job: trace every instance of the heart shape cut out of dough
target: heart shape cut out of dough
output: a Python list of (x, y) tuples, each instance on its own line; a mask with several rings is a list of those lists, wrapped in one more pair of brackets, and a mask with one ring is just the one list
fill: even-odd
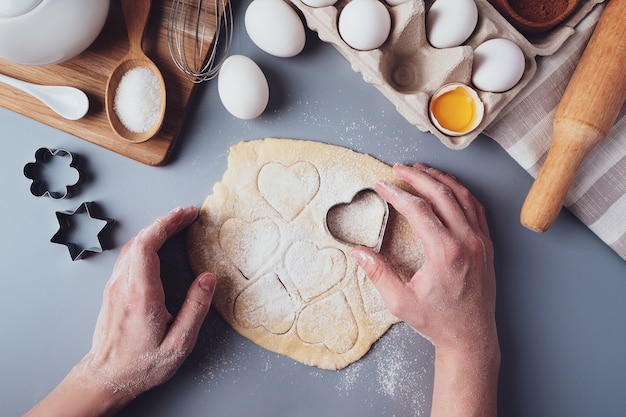
[(346, 274), (347, 262), (345, 254), (337, 248), (319, 248), (312, 243), (304, 241), (300, 241), (293, 244), (287, 251), (285, 255), (285, 266), (289, 277), (299, 292), (300, 295), (306, 302), (324, 293), (339, 284)]
[(329, 349), (334, 352), (339, 354), (347, 352), (355, 345), (359, 335), (359, 329), (353, 313), (343, 292), (337, 292), (329, 297), (319, 301), (305, 308), (301, 313), (298, 320), (296, 329), (299, 337), (304, 341), (313, 344), (322, 343)]
[(351, 202), (338, 204), (332, 207), (328, 212), (326, 216), (326, 226), (330, 234), (338, 241), (354, 246), (358, 245), (368, 247), (379, 250), (381, 245), (389, 213), (388, 203), (372, 189), (364, 189), (356, 193)]
[(247, 279), (251, 279), (260, 275), (265, 264), (267, 264), (278, 245), (280, 237), (279, 227), (275, 222), (269, 219), (261, 219), (251, 223), (237, 218), (230, 218), (224, 222), (219, 231), (219, 242), (226, 255), (239, 270)]
[(319, 191), (320, 183), (319, 173), (314, 165), (308, 162), (300, 161), (288, 167), (282, 164), (274, 162), (268, 163), (262, 167), (258, 175), (257, 183), (260, 194), (285, 220), (292, 220), (298, 216), (306, 207)]
[(237, 296), (234, 305), (234, 315), (239, 324), (247, 328), (255, 328), (262, 326), (266, 329), (275, 334), (283, 334), (289, 331), (295, 322), (297, 305), (276, 274), (269, 273), (251, 284)]

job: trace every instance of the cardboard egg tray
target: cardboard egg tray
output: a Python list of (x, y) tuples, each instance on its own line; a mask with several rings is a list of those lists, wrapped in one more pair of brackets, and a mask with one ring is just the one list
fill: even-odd
[[(565, 22), (545, 35), (527, 39), (518, 31), (486, 0), (475, 0), (479, 14), (478, 23), (472, 35), (463, 45), (451, 48), (437, 49), (431, 46), (426, 38), (425, 25), (426, 13), (434, 1), (412, 0), (396, 6), (387, 6), (393, 22), (390, 36), (380, 48), (369, 51), (354, 50), (344, 42), (338, 32), (338, 20), (340, 12), (350, 0), (339, 0), (335, 5), (316, 8), (308, 6), (300, 0), (290, 0), (303, 14), (308, 28), (317, 32), (320, 39), (333, 45), (351, 64), (353, 70), (362, 74), (365, 81), (373, 85), (394, 104), (400, 114), (422, 131), (429, 131), (439, 138), (444, 145), (452, 149), (464, 149), (495, 119), (498, 114), (531, 80), (537, 69), (537, 56), (546, 56), (555, 53), (574, 32), (574, 26), (588, 14), (594, 6), (605, 0), (588, 0)], [(479, 126), (469, 134), (453, 137), (440, 132), (431, 122), (428, 109), (431, 95), (440, 87), (450, 82), (459, 82), (471, 86), (471, 79), (474, 49), (487, 40), (500, 37), (510, 39), (521, 48), (525, 56), (525, 69), (523, 77), (515, 87), (503, 93), (477, 91), (485, 106), (485, 115)]]

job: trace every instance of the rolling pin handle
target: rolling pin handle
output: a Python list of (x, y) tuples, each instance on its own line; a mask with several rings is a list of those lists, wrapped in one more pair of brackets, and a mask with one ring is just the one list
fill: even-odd
[(554, 134), (551, 146), (544, 164), (528, 194), (520, 215), (520, 220), (523, 225), (534, 231), (543, 232), (548, 229), (557, 217), (576, 174), (585, 157), (610, 131), (626, 98), (626, 39), (624, 35), (624, 28), (626, 24), (626, 0), (611, 0), (606, 6), (579, 63), (576, 68), (553, 117)]
[(544, 232), (551, 226), (558, 216), (566, 198), (567, 194), (581, 164), (586, 156), (596, 144), (600, 142), (606, 133), (584, 123), (577, 123), (571, 120), (565, 123), (560, 123), (555, 121), (553, 141), (545, 161), (526, 198), (521, 211), (520, 218), (522, 225), (536, 232)]

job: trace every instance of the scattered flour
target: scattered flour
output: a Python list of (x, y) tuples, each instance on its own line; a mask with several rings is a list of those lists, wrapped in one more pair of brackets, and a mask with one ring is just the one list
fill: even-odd
[(406, 409), (412, 412), (411, 416), (418, 417), (428, 416), (430, 409), (434, 370), (434, 352), (428, 342), (418, 336), (408, 338), (406, 334), (412, 332), (408, 325), (400, 323), (391, 328), (372, 348), (370, 354), (360, 361), (355, 363), (343, 370), (341, 378), (336, 388), (346, 396), (360, 388), (365, 383), (370, 384), (370, 389), (375, 391), (375, 396), (371, 396), (369, 400), (375, 402), (382, 396), (397, 404), (399, 409)]
[[(281, 126), (288, 115), (291, 122), (300, 123), (308, 128), (315, 126), (320, 132), (322, 138), (325, 134), (330, 141), (338, 140), (339, 144), (359, 152), (371, 149), (372, 144), (385, 150), (387, 156), (385, 161), (391, 164), (398, 162), (403, 163), (415, 163), (414, 155), (418, 155), (421, 136), (417, 137), (415, 143), (408, 146), (403, 139), (409, 133), (415, 131), (416, 127), (404, 122), (402, 117), (394, 112), (390, 117), (390, 123), (385, 123), (378, 120), (374, 122), (366, 113), (364, 109), (347, 106), (343, 107), (336, 106), (336, 100), (333, 99), (334, 95), (342, 92), (334, 92), (332, 96), (316, 100), (300, 97), (296, 97), (293, 101), (292, 106), (275, 112), (272, 117), (262, 120), (267, 124), (274, 124)], [(382, 109), (380, 113), (381, 119), (386, 119), (389, 113)], [(400, 124), (397, 123), (396, 118), (401, 119)]]

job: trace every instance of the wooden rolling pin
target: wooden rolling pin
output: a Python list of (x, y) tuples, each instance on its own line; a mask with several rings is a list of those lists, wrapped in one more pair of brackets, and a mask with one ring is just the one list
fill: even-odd
[(610, 131), (626, 98), (626, 0), (609, 0), (575, 71), (558, 106), (553, 119), (553, 139), (545, 163), (530, 190), (523, 205), (520, 218), (523, 225), (532, 230), (539, 232), (545, 232), (558, 216), (572, 182), (581, 164), (586, 156)]

